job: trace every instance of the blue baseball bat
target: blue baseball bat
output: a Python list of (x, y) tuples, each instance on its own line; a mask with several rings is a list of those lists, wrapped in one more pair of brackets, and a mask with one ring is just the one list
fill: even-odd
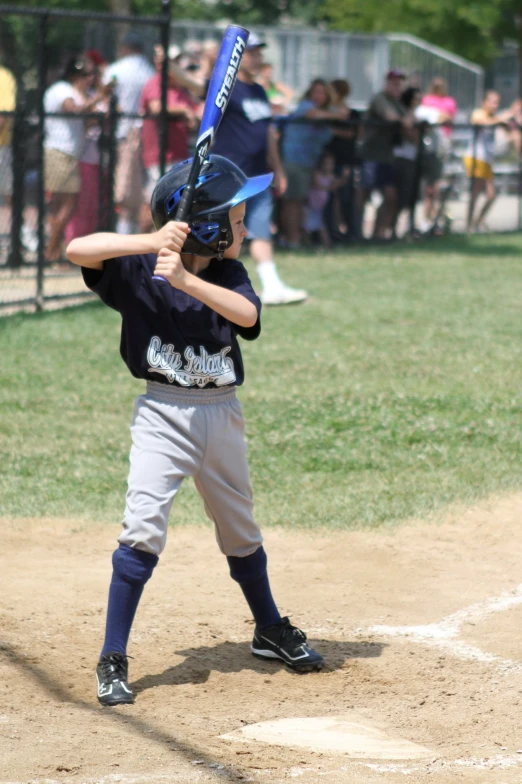
[[(198, 138), (195, 152), (186, 187), (184, 189), (176, 214), (176, 221), (184, 221), (189, 214), (194, 196), (195, 189), (202, 165), (207, 157), (212, 144), (220, 122), (227, 107), (237, 76), (242, 57), (247, 45), (249, 33), (246, 29), (235, 25), (230, 25), (226, 29), (211, 78), (208, 89)], [(164, 277), (154, 275), (153, 279), (159, 282), (169, 284)]]

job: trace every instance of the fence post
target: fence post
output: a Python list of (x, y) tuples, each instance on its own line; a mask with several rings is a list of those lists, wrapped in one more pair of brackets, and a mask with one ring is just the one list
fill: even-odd
[(22, 266), (24, 259), (22, 251), (21, 234), (23, 222), (25, 172), (25, 134), (26, 130), (25, 117), (25, 102), (20, 84), (17, 89), (17, 98), (12, 127), (12, 189), (10, 243), (10, 251), (7, 261), (7, 265), (12, 268), (18, 268)]
[(472, 222), (474, 205), (474, 199), (476, 176), (476, 157), (478, 141), (478, 136), (480, 132), (480, 126), (476, 125), (473, 128), (472, 155), (472, 168), (470, 180), (470, 198), (468, 211), (467, 230), (471, 230), (471, 226)]
[(410, 209), (410, 222), (409, 231), (412, 236), (415, 230), (415, 217), (416, 205), (418, 201), (422, 177), (422, 173), (424, 152), (424, 137), (428, 124), (425, 120), (418, 125), (419, 135), (415, 163), (414, 178), (411, 196)]
[[(518, 188), (518, 231), (522, 231), (522, 149), (519, 156)], [(519, 133), (522, 132), (522, 127), (517, 125)]]
[(165, 173), (168, 142), (169, 120), (167, 108), (168, 76), (168, 54), (170, 35), (171, 7), (171, 0), (162, 0), (162, 16), (163, 22), (160, 29), (161, 39), (161, 43), (164, 55), (162, 64), (161, 75), (161, 111), (158, 118), (159, 128), (159, 137), (160, 157), (159, 165), (161, 177)]
[(45, 179), (44, 174), (45, 154), (44, 149), (45, 131), (44, 96), (47, 85), (47, 59), (46, 44), (49, 16), (47, 12), (41, 15), (39, 29), (38, 72), (37, 106), (38, 118), (37, 169), (39, 173), (38, 179), (37, 192), (38, 221), (37, 226), (38, 243), (37, 258), (36, 309), (42, 311), (44, 303), (43, 287), (44, 279), (45, 231)]
[(107, 193), (107, 231), (114, 231), (115, 223), (115, 201), (114, 197), (115, 171), (117, 160), (117, 154), (116, 131), (118, 119), (117, 102), (117, 98), (114, 94), (110, 96), (109, 113), (108, 148), (108, 170)]

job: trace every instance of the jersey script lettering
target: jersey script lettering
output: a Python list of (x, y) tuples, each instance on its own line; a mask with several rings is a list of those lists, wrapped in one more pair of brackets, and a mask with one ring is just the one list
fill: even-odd
[(226, 356), (231, 350), (230, 346), (225, 347), (215, 354), (209, 354), (201, 345), (198, 354), (192, 346), (187, 346), (184, 352), (184, 363), (180, 353), (176, 352), (173, 344), (163, 344), (159, 336), (153, 336), (150, 342), (147, 354), (147, 360), (150, 366), (148, 373), (158, 373), (165, 376), (171, 384), (174, 380), (183, 387), (194, 386), (203, 387), (212, 382), (217, 386), (222, 386), (235, 383), (236, 378), (233, 361)]

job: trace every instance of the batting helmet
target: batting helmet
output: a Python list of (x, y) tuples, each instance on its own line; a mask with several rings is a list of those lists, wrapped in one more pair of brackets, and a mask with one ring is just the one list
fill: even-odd
[[(273, 175), (267, 174), (249, 178), (232, 162), (220, 155), (210, 155), (203, 164), (196, 186), (192, 206), (187, 221), (192, 229), (183, 246), (183, 252), (208, 257), (222, 258), (225, 250), (232, 245), (233, 235), (229, 217), (229, 210), (233, 207), (265, 190), (271, 183)], [(176, 165), (157, 182), (151, 198), (151, 210), (154, 226), (158, 230), (170, 220), (175, 219), (177, 208), (187, 182), (192, 162), (192, 158)]]

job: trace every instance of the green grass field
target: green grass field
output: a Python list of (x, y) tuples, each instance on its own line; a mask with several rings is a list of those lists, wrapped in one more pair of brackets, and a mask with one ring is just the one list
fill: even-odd
[[(252, 344), (243, 343), (247, 380), (239, 395), (244, 407), (257, 514), (260, 523), (311, 528), (320, 525), (342, 528), (380, 525), (413, 516), (425, 517), (451, 501), (466, 501), (522, 486), (522, 293), (521, 236), (485, 238), (458, 238), (344, 253), (280, 255), (280, 266), (287, 281), (308, 288), (313, 297), (307, 305), (264, 310), (262, 338)], [(133, 398), (141, 392), (144, 384), (131, 378), (119, 356), (119, 315), (94, 302), (77, 308), (40, 315), (19, 315), (0, 319), (0, 516), (51, 516), (120, 521), (125, 491)], [(206, 519), (192, 483), (187, 482), (174, 508), (171, 523), (201, 522)]]

